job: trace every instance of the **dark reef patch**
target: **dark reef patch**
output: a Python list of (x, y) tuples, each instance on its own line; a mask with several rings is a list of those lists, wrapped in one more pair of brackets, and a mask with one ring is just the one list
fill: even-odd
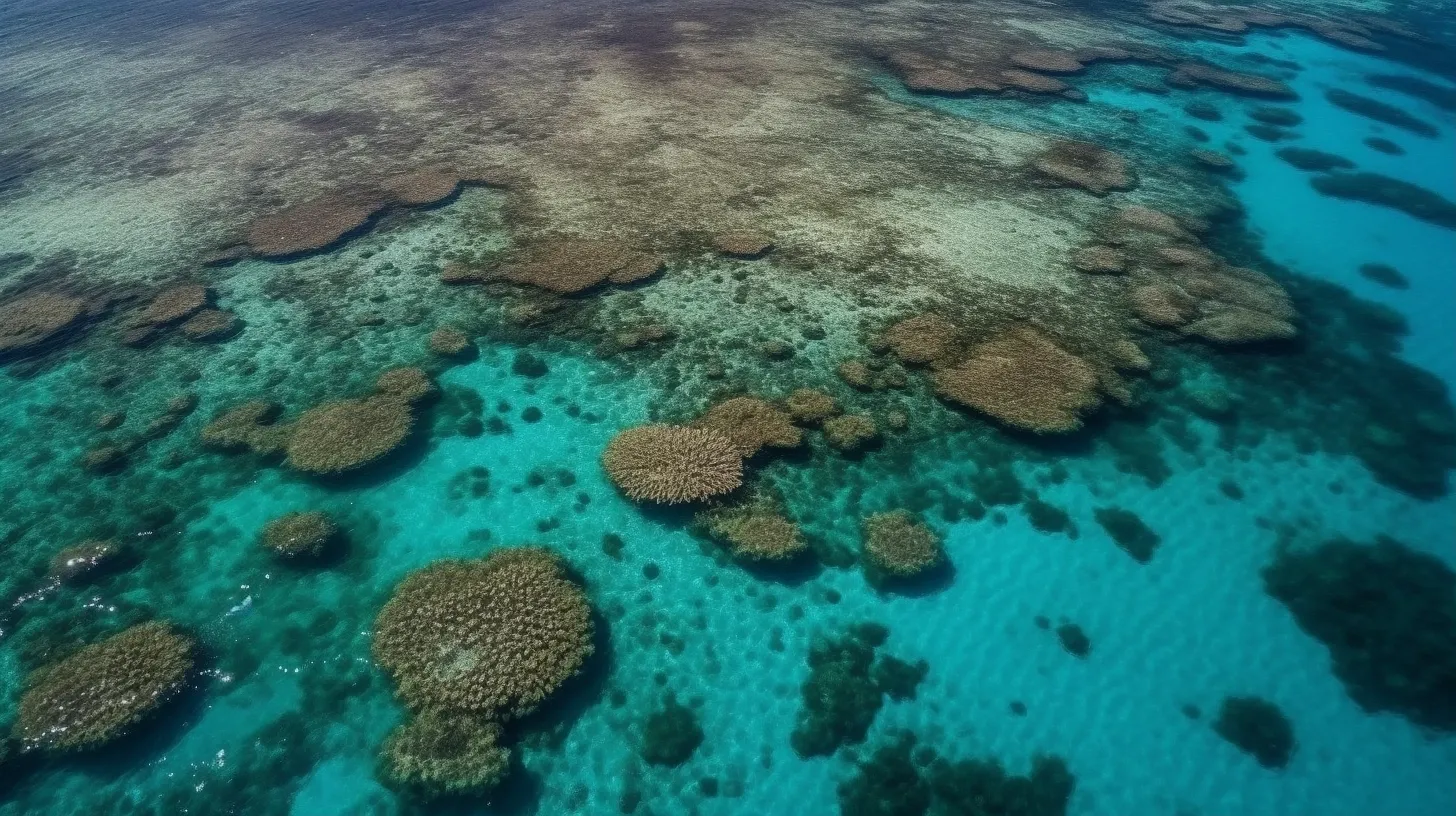
[(1378, 74), (1365, 77), (1366, 83), (1375, 87), (1395, 91), (1424, 100), (1446, 111), (1456, 111), (1456, 88), (1436, 83), (1417, 77), (1406, 75), (1393, 75)]
[(640, 750), (641, 757), (649, 764), (673, 767), (680, 765), (687, 761), (702, 743), (704, 735), (695, 713), (689, 708), (678, 703), (672, 694), (667, 694), (661, 707), (650, 714), (643, 728), (643, 740)]
[(837, 638), (821, 638), (811, 648), (809, 656), (810, 675), (801, 688), (803, 704), (789, 742), (800, 757), (827, 756), (844, 746), (862, 743), (887, 694), (896, 700), (913, 699), (916, 686), (929, 670), (925, 663), (911, 664), (883, 656), (879, 663), (894, 662), (883, 666), (876, 664), (876, 649), (884, 644), (890, 632), (884, 627), (871, 622), (852, 626), (847, 633)]
[(1281, 127), (1292, 127), (1303, 123), (1303, 117), (1290, 108), (1274, 105), (1265, 105), (1253, 108), (1248, 111), (1248, 116), (1258, 122)]
[(1369, 137), (1363, 140), (1363, 143), (1372, 149), (1384, 154), (1397, 156), (1405, 154), (1405, 149), (1396, 143), (1388, 139), (1381, 137)]
[(1273, 143), (1296, 137), (1294, 133), (1286, 129), (1277, 126), (1260, 123), (1245, 125), (1244, 130), (1251, 135), (1263, 141)]
[(1389, 207), (1445, 228), (1456, 230), (1456, 203), (1426, 188), (1398, 179), (1372, 172), (1353, 172), (1349, 173), (1333, 173), (1312, 178), (1311, 183), (1320, 193), (1329, 196)]
[(1439, 135), (1439, 130), (1433, 125), (1397, 107), (1378, 100), (1341, 89), (1329, 89), (1325, 94), (1328, 101), (1340, 108), (1378, 122), (1390, 125), (1427, 138), (1433, 138)]
[(1408, 278), (1393, 266), (1381, 263), (1368, 263), (1360, 265), (1358, 270), (1361, 276), (1371, 281), (1393, 289), (1407, 289), (1411, 286)]
[(1266, 591), (1287, 607), (1302, 630), (1329, 647), (1334, 670), (1353, 700), (1368, 712), (1392, 711), (1424, 727), (1456, 732), (1456, 574), (1440, 559), (1416, 551), (1395, 540), (1381, 537), (1371, 546), (1338, 539), (1304, 551), (1282, 550), (1262, 572)]
[(1275, 154), (1282, 160), (1300, 170), (1312, 172), (1325, 172), (1336, 170), (1352, 169), (1356, 167), (1354, 162), (1340, 155), (1305, 147), (1290, 146), (1279, 149)]
[(1150, 561), (1161, 540), (1159, 535), (1154, 531), (1134, 512), (1118, 507), (1098, 508), (1094, 514), (1097, 521), (1120, 548), (1139, 563), (1145, 564)]
[(1063, 623), (1056, 628), (1056, 634), (1061, 645), (1068, 653), (1080, 659), (1086, 658), (1090, 653), (1092, 645), (1090, 639), (1079, 625), (1072, 623)]
[(1220, 736), (1254, 758), (1264, 767), (1277, 770), (1286, 767), (1295, 747), (1294, 726), (1276, 705), (1259, 697), (1227, 697), (1223, 701), (1213, 727)]

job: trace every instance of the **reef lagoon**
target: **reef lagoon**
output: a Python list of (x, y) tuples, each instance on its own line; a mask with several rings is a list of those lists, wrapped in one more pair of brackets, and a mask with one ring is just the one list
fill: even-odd
[(46, 0), (0, 11), (0, 814), (842, 814), (846, 816), (1444, 816), (1456, 811), (1456, 408), (1456, 11), (1429, 0), (1209, 2), (815, 2), (298, 3)]

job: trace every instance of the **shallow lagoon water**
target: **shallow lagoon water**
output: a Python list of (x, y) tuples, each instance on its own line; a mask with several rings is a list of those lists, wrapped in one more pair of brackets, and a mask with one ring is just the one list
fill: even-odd
[[(1068, 814), (1445, 814), (1456, 808), (1456, 744), (1390, 713), (1365, 713), (1331, 672), (1328, 653), (1264, 590), (1259, 573), (1287, 538), (1368, 540), (1387, 534), (1454, 564), (1451, 496), (1423, 502), (1376, 482), (1357, 459), (1304, 450), (1275, 434), (1234, 452), (1219, 444), (1222, 421), (1189, 417), (1177, 444), (1159, 439), (1167, 478), (1140, 478), (1099, 443), (1027, 456), (1008, 468), (1070, 520), (1061, 533), (1038, 529), (1018, 505), (993, 506), (977, 521), (954, 509), (988, 465), (984, 426), (954, 426), (960, 415), (943, 405), (916, 419), (947, 433), (845, 459), (814, 435), (808, 453), (757, 467), (819, 546), (857, 551), (859, 516), (913, 504), (942, 537), (954, 574), (926, 591), (878, 593), (855, 567), (773, 573), (744, 569), (689, 532), (680, 514), (653, 512), (623, 498), (599, 467), (600, 452), (621, 428), (682, 416), (670, 375), (680, 360), (640, 352), (603, 358), (578, 339), (530, 343), (494, 331), (476, 331), (479, 356), (437, 375), (444, 397), (426, 416), (427, 440), (381, 472), (344, 484), (321, 484), (241, 456), (206, 454), (172, 476), (160, 465), (168, 448), (189, 448), (213, 411), (254, 395), (256, 383), (236, 374), (247, 360), (276, 373), (271, 388), (293, 415), (323, 398), (363, 394), (381, 369), (417, 362), (435, 324), (491, 322), (504, 308), (487, 293), (431, 298), (439, 310), (415, 321), (390, 311), (433, 286), (439, 247), (467, 243), (486, 252), (507, 244), (499, 194), (471, 187), (446, 206), (396, 215), (340, 247), (295, 261), (243, 260), (209, 280), (248, 326), (236, 340), (199, 350), (171, 343), (155, 353), (155, 382), (128, 387), (130, 423), (141, 422), (177, 391), (176, 373), (201, 365), (207, 375), (189, 382), (204, 406), (129, 466), (158, 502), (203, 494), (209, 500), (132, 543), (148, 553), (139, 568), (94, 587), (61, 589), (29, 602), (0, 649), (6, 722), (22, 689), (22, 650), (49, 624), (83, 640), (156, 611), (200, 634), (213, 656), (199, 693), (116, 756), (45, 763), (6, 791), (0, 813), (192, 812), (393, 813), (413, 807), (375, 780), (376, 751), (403, 713), (368, 649), (374, 615), (402, 576), (440, 558), (478, 556), (502, 545), (538, 542), (562, 554), (580, 577), (602, 622), (598, 655), (550, 708), (522, 727), (516, 750), (522, 766), (492, 802), (453, 803), (466, 813), (617, 813), (633, 793), (638, 813), (834, 813), (854, 755), (800, 759), (789, 746), (812, 642), (858, 621), (879, 621), (891, 632), (880, 652), (931, 666), (913, 701), (886, 701), (858, 757), (905, 729), (948, 758), (995, 757), (1019, 775), (1039, 753), (1062, 756), (1077, 778)], [(1317, 196), (1306, 179), (1241, 130), (1249, 102), (1223, 97), (1224, 122), (1200, 123), (1215, 146), (1238, 140), (1241, 177), (1228, 183), (1270, 261), (1396, 308), (1411, 324), (1401, 355), (1450, 383), (1456, 380), (1442, 305), (1452, 301), (1456, 234), (1392, 211)], [(1400, 104), (1441, 127), (1439, 139), (1397, 136), (1407, 155), (1383, 157), (1359, 142), (1386, 129), (1324, 103), (1319, 89), (1371, 71), (1407, 73), (1414, 69), (1295, 36), (1251, 36), (1243, 46), (1197, 45), (1225, 62), (1255, 52), (1300, 62), (1297, 141), (1456, 196), (1456, 124), (1449, 113), (1409, 99)], [(1141, 68), (1097, 68), (1082, 81), (1088, 103), (916, 97), (881, 79), (891, 99), (1014, 130), (1153, 143), (1148, 155), (1184, 156), (1184, 91), (1161, 97), (1126, 89), (1117, 79)], [(50, 462), (9, 460), (2, 471), (16, 505), (41, 503), (93, 440), (56, 403), (86, 404), (95, 374), (80, 351), (30, 377), (5, 379), (6, 432), (20, 437), (44, 422), (58, 430)], [(853, 320), (829, 317), (823, 338), (805, 341), (787, 365), (725, 354), (754, 392), (773, 399), (806, 382), (830, 388), (849, 410), (884, 410), (883, 396), (849, 390), (829, 373), (854, 340)], [(728, 305), (735, 270), (754, 280), (776, 274), (775, 258), (744, 262), (702, 256), (672, 265), (668, 281), (600, 296), (624, 312), (674, 296), (703, 305), (666, 316), (686, 326)], [(1221, 699), (1246, 693), (1273, 700), (1294, 724), (1298, 745), (1290, 765), (1274, 773), (1221, 739), (1209, 725)], [(271, 560), (256, 542), (268, 520), (295, 509), (326, 509), (349, 532), (350, 548), (329, 569), (303, 569)], [(694, 708), (706, 741), (683, 766), (660, 769), (639, 760), (644, 720), (669, 691)], [(1134, 510), (1163, 540), (1150, 564), (1131, 560), (1095, 521), (1097, 508)], [(1070, 655), (1036, 619), (1079, 624), (1093, 642), (1087, 658)], [(1412, 280), (1409, 291), (1382, 289), (1355, 271), (1364, 262), (1392, 263)], [(308, 298), (311, 276), (345, 280), (357, 298), (322, 305)], [(507, 433), (460, 434), (460, 412), (501, 419)], [(541, 377), (512, 371), (523, 350), (545, 363)], [(348, 337), (298, 329), (355, 320)], [(10, 575), (8, 593), (34, 590), (36, 575)], [(625, 542), (618, 558), (602, 547), (608, 533)]]

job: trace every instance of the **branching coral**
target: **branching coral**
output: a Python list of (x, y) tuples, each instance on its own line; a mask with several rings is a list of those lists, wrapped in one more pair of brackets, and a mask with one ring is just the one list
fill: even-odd
[(394, 729), (386, 739), (380, 754), (379, 775), (388, 785), (420, 794), (426, 798), (485, 793), (498, 785), (509, 771), (509, 750), (501, 746), (502, 730), (499, 724), (478, 718), (428, 710), (416, 714)]
[(520, 717), (530, 712), (579, 670), (594, 649), (591, 611), (582, 589), (564, 576), (560, 560), (546, 549), (526, 547), (496, 550), (482, 560), (442, 560), (413, 573), (401, 582), (376, 618), (372, 650), (376, 662), (393, 677), (400, 697), (413, 708), (500, 718)]
[(1010, 426), (1041, 433), (1069, 432), (1082, 426), (1082, 413), (1097, 407), (1101, 401), (1097, 388), (1098, 378), (1092, 367), (1082, 359), (1062, 349), (1035, 329), (1018, 327), (973, 348), (966, 360), (955, 366), (938, 370), (933, 375), (937, 393), (944, 398), (987, 414)]
[(434, 382), (424, 370), (414, 367), (402, 367), (385, 371), (376, 380), (375, 389), (379, 394), (395, 397), (413, 403), (436, 395), (438, 390)]
[(791, 393), (785, 400), (785, 407), (794, 421), (809, 423), (821, 422), (837, 413), (838, 407), (831, 396), (821, 391), (805, 388), (800, 388)]
[(287, 438), (274, 423), (283, 411), (280, 405), (268, 401), (254, 400), (225, 411), (216, 416), (201, 432), (201, 439), (205, 445), (225, 450), (244, 450), (251, 449), (265, 454), (280, 451)]
[(749, 458), (765, 447), (786, 448), (798, 447), (802, 442), (802, 431), (794, 425), (790, 416), (764, 400), (752, 397), (736, 397), (716, 404), (691, 424), (695, 427), (714, 431), (732, 440), (741, 458)]
[(1055, 142), (1034, 160), (1032, 167), (1044, 176), (1058, 184), (1080, 188), (1099, 196), (1115, 190), (1129, 190), (1135, 185), (1135, 178), (1125, 159), (1117, 153), (1090, 143), (1064, 140)]
[(0, 304), (0, 358), (34, 351), (63, 338), (66, 333), (81, 322), (85, 314), (85, 303), (78, 298), (56, 293), (32, 293)]
[(131, 627), (105, 640), (87, 646), (59, 662), (36, 671), (18, 705), (14, 734), (26, 748), (61, 752), (93, 748), (119, 738), (186, 687), (194, 665), (194, 642), (165, 622), (151, 622)]
[(706, 528), (713, 537), (724, 542), (735, 556), (752, 561), (781, 561), (795, 557), (807, 550), (807, 544), (798, 526), (783, 516), (778, 508), (766, 501), (739, 507), (720, 508), (705, 512), (702, 516)]
[(900, 320), (886, 329), (881, 338), (886, 345), (905, 363), (918, 364), (929, 364), (945, 357), (952, 352), (958, 337), (958, 331), (952, 323), (938, 314), (924, 313)]
[(561, 294), (578, 293), (608, 281), (620, 284), (632, 283), (655, 275), (663, 268), (663, 261), (659, 256), (638, 250), (622, 241), (598, 239), (557, 238), (543, 241), (528, 248), (522, 256), (504, 268), (501, 274), (506, 280), (534, 286)]
[(402, 445), (408, 437), (414, 425), (414, 417), (408, 402), (400, 396), (381, 395), (326, 403), (306, 411), (292, 427), (286, 446), (287, 464), (294, 469), (314, 474), (337, 474), (358, 469), (382, 458)]
[(291, 512), (269, 522), (264, 526), (262, 541), (264, 546), (277, 555), (290, 559), (315, 558), (322, 555), (338, 534), (338, 526), (323, 512)]
[(602, 463), (610, 479), (632, 500), (669, 504), (696, 501), (732, 491), (741, 484), (743, 471), (739, 445), (722, 433), (708, 429), (657, 424), (623, 430), (613, 438), (603, 453)]
[(871, 515), (865, 520), (863, 552), (866, 569), (871, 573), (891, 577), (911, 577), (932, 568), (941, 562), (943, 555), (940, 539), (934, 532), (906, 511), (894, 511)]

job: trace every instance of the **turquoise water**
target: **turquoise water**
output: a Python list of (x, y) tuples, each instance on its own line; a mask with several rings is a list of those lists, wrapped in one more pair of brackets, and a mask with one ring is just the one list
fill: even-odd
[[(866, 349), (882, 318), (869, 297), (805, 272), (803, 259), (778, 250), (756, 260), (674, 245), (661, 278), (567, 299), (542, 322), (522, 315), (544, 299), (503, 285), (443, 287), (440, 266), (455, 258), (492, 259), (515, 241), (512, 201), (498, 186), (470, 185), (439, 206), (397, 210), (342, 242), (295, 258), (189, 268), (246, 327), (227, 342), (200, 345), (172, 335), (139, 352), (116, 341), (127, 321), (110, 317), (71, 343), (0, 369), (0, 497), (8, 508), (0, 525), (0, 724), (11, 724), (38, 669), (139, 621), (169, 619), (202, 645), (191, 688), (106, 748), (71, 754), (23, 750), (18, 734), (1, 766), (0, 813), (925, 813), (906, 790), (869, 807), (843, 786), (904, 732), (945, 760), (997, 759), (1011, 775), (1031, 774), (1036, 756), (1059, 756), (1076, 780), (1065, 806), (956, 810), (938, 788), (930, 813), (1443, 815), (1456, 809), (1456, 741), (1407, 710), (1364, 706), (1332, 667), (1331, 650), (1270, 593), (1260, 573), (1282, 554), (1345, 538), (1369, 547), (1383, 535), (1455, 567), (1446, 391), (1456, 378), (1448, 313), (1456, 297), (1456, 232), (1386, 207), (1324, 197), (1273, 151), (1291, 145), (1316, 148), (1456, 200), (1456, 118), (1449, 109), (1361, 84), (1366, 73), (1416, 75), (1449, 88), (1455, 80), (1290, 33), (1179, 47), (1251, 71), (1253, 54), (1296, 62), (1293, 138), (1273, 145), (1247, 134), (1248, 110), (1267, 102), (1207, 91), (1139, 92), (1126, 80), (1160, 76), (1147, 65), (1098, 66), (1073, 79), (1088, 101), (913, 95), (889, 75), (863, 74), (875, 101), (972, 125), (1093, 140), (1134, 157), (1142, 183), (1109, 201), (1165, 207), (1174, 199), (1235, 202), (1245, 218), (1215, 224), (1206, 243), (1274, 273), (1304, 317), (1299, 347), (1215, 350), (1138, 331), (1154, 365), (1141, 409), (1110, 408), (1068, 440), (1019, 433), (934, 398), (923, 374)], [(477, 558), (524, 543), (556, 551), (596, 612), (596, 653), (536, 714), (506, 726), (516, 765), (496, 790), (432, 803), (390, 788), (376, 770), (382, 742), (407, 713), (369, 650), (377, 614), (403, 577), (443, 558)], [(802, 450), (749, 459), (749, 483), (776, 498), (810, 543), (811, 555), (787, 569), (737, 563), (692, 524), (692, 512), (629, 501), (602, 469), (602, 452), (621, 430), (653, 422), (685, 423), (722, 397), (743, 393), (779, 401), (796, 388), (816, 387), (880, 425), (879, 444), (847, 456), (809, 426)], [(422, 365), (440, 388), (404, 450), (348, 479), (317, 479), (253, 454), (209, 450), (199, 436), (217, 412), (252, 398), (277, 400), (290, 420), (322, 401), (368, 396), (380, 371)], [(889, 629), (876, 654), (929, 665), (911, 699), (886, 693), (865, 738), (829, 756), (799, 757), (792, 746), (816, 645), (869, 621)], [(949, 567), (922, 582), (876, 588), (860, 567), (863, 517), (899, 508), (911, 511), (940, 537)], [(1273, 702), (1294, 729), (1295, 749), (1282, 768), (1266, 768), (1213, 727), (1222, 701), (1247, 694)], [(266, 523), (290, 511), (325, 511), (348, 543), (323, 564), (283, 562), (259, 545)], [(135, 563), (82, 584), (58, 586), (44, 575), (55, 550), (93, 536), (124, 543)], [(693, 713), (704, 739), (681, 765), (644, 762), (650, 719), (670, 693)], [(136, 438), (179, 392), (197, 396), (197, 408), (107, 476), (77, 465), (99, 442)], [(1375, 95), (1437, 126), (1436, 138), (1411, 135), (1327, 103), (1329, 86)], [(1108, 507), (1132, 511), (1160, 540), (1150, 559), (1131, 558), (1098, 519)], [(849, 357), (877, 359), (909, 380), (906, 388), (856, 390), (834, 372)], [(427, 338), (440, 325), (464, 330), (478, 353), (454, 360), (429, 355)], [(5, 295), (62, 279), (32, 257), (4, 272)], [(1454, 689), (1456, 655), (1435, 635), (1428, 659), (1437, 692)], [(1195, 146), (1230, 152), (1238, 173), (1215, 175), (1186, 158)], [(1397, 290), (1360, 274), (1369, 262), (1395, 266), (1409, 284)], [(668, 339), (636, 346), (620, 334), (652, 323), (672, 330)], [(1183, 108), (1197, 98), (1219, 106), (1222, 121), (1194, 120)], [(1076, 656), (1057, 630), (1075, 623), (1091, 642)], [(1388, 156), (1363, 144), (1368, 136), (1390, 137), (1406, 152)], [(95, 427), (106, 411), (126, 411), (114, 433)], [(25, 188), (2, 203), (20, 213), (36, 193)], [(1426, 622), (1399, 619), (1386, 634), (1409, 636)], [(1399, 439), (1371, 446), (1374, 425)], [(760, 346), (787, 340), (791, 357)]]

